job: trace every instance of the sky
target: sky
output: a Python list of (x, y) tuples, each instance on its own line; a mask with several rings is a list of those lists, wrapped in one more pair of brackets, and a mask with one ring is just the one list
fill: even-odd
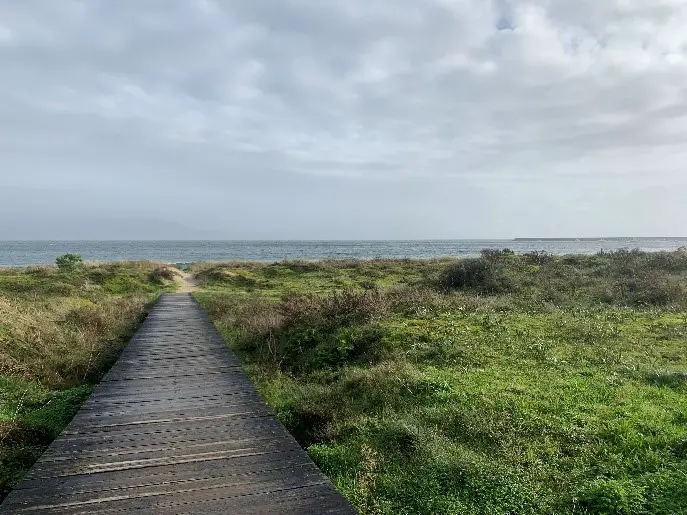
[(687, 236), (687, 0), (231, 0), (0, 0), (0, 239), (393, 239), (618, 236)]

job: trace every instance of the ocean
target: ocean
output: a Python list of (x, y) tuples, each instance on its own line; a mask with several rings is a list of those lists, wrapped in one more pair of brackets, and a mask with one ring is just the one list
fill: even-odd
[(358, 258), (406, 258), (465, 257), (478, 255), (482, 249), (498, 249), (509, 248), (516, 252), (544, 251), (554, 254), (591, 254), (623, 248), (637, 248), (648, 251), (673, 250), (687, 245), (687, 238), (639, 239), (614, 238), (606, 240), (453, 240), (401, 241), (0, 241), (0, 266), (21, 266), (54, 263), (56, 257), (66, 253), (79, 253), (86, 261), (151, 260), (169, 263), (187, 263), (209, 261), (227, 261), (231, 260), (272, 262), (281, 260), (302, 259), (308, 260)]

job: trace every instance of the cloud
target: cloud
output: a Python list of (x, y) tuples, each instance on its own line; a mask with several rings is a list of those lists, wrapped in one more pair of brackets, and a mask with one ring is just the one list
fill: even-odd
[[(652, 210), (687, 182), (682, 168), (687, 148), (687, 60), (687, 11), (683, 0), (619, 0), (570, 2), (566, 0), (350, 0), (346, 2), (247, 0), (62, 1), (34, 0), (0, 6), (0, 64), (3, 74), (0, 90), (0, 173), (7, 188), (59, 187), (68, 192), (108, 190), (100, 205), (116, 209), (124, 198), (146, 197), (172, 224), (184, 221), (164, 204), (174, 198), (207, 217), (204, 198), (256, 199), (258, 184), (276, 206), (250, 222), (237, 222), (235, 210), (196, 222), (225, 235), (356, 237), (363, 232), (373, 237), (417, 237), (454, 236), (510, 236), (537, 233), (594, 234), (608, 204), (620, 215), (607, 228), (609, 233), (681, 232), (687, 208), (674, 208), (670, 220), (652, 219)], [(323, 193), (321, 183), (369, 200), (369, 205), (340, 205), (312, 200)], [(292, 221), (304, 230), (273, 229), (273, 214), (300, 205), (311, 206)], [(635, 205), (640, 190), (647, 190), (646, 213), (638, 226)], [(468, 217), (479, 212), (481, 221), (457, 228), (452, 217)], [(372, 228), (345, 227), (362, 212)], [(548, 206), (545, 215), (518, 206), (539, 202)], [(565, 202), (602, 197), (581, 210)], [(467, 190), (480, 203), (466, 202)], [(145, 210), (133, 204), (129, 209), (144, 215)]]

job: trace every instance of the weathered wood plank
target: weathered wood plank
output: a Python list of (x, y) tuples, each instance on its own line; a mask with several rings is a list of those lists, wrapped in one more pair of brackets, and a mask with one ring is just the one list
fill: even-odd
[(355, 513), (351, 507), (276, 419), (257, 393), (232, 352), (228, 349), (206, 315), (188, 294), (162, 296), (117, 362), (65, 430), (0, 506), (0, 514), (40, 513), (45, 514), (160, 512), (167, 515), (187, 513)]

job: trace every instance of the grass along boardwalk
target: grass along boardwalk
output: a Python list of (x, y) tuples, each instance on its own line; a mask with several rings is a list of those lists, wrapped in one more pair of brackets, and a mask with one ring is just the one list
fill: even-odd
[(119, 359), (69, 425), (0, 506), (0, 514), (35, 513), (124, 513), (136, 511), (163, 512), (167, 515), (181, 513), (355, 513), (350, 506), (273, 415), (256, 391), (202, 309), (189, 294), (163, 295)]

